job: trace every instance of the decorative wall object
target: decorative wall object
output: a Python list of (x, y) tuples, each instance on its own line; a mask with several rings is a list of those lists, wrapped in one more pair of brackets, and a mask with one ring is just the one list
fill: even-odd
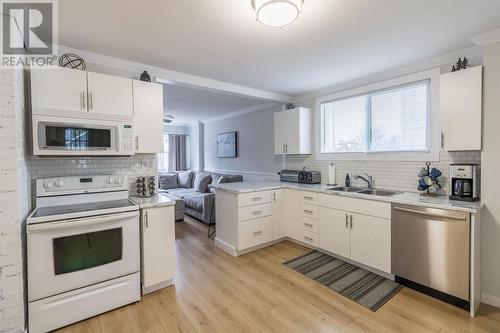
[(147, 82), (151, 82), (151, 76), (146, 72), (148, 71), (143, 71), (141, 75), (140, 76), (140, 80), (143, 81)]
[(286, 110), (295, 109), (296, 107), (297, 106), (293, 103), (287, 103), (286, 106)]
[(459, 58), (456, 64), (452, 66), (452, 72), (458, 71), (462, 69), (465, 69), (470, 66), (469, 59), (468, 60), (465, 56), (462, 61), (462, 58)]
[(84, 60), (79, 55), (72, 53), (67, 53), (60, 56), (59, 61), (59, 65), (62, 67), (70, 68), (74, 69), (85, 70), (86, 69), (86, 65)]
[(431, 162), (427, 162), (426, 167), (422, 167), (418, 175), (418, 185), (417, 189), (421, 192), (421, 195), (430, 196), (435, 196), (437, 192), (441, 189), (438, 178), (442, 175), (441, 171), (435, 168), (430, 169)]
[(219, 134), (217, 137), (217, 156), (220, 158), (237, 158), (237, 132), (229, 132), (227, 133)]

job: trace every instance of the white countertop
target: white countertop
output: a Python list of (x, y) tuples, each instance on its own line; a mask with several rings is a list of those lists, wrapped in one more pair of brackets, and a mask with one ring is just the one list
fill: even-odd
[(479, 202), (450, 201), (447, 196), (428, 197), (422, 196), (418, 193), (410, 192), (404, 192), (391, 196), (386, 196), (370, 195), (351, 192), (346, 192), (327, 190), (332, 187), (325, 184), (305, 184), (282, 182), (237, 182), (235, 183), (212, 184), (210, 187), (227, 191), (234, 193), (247, 193), (251, 192), (271, 190), (287, 188), (315, 192), (323, 193), (331, 195), (338, 195), (369, 200), (373, 200), (387, 202), (413, 205), (453, 210), (474, 213), (481, 209), (483, 205)]
[(171, 206), (175, 205), (175, 201), (168, 197), (160, 193), (160, 194), (155, 195), (150, 197), (140, 197), (132, 196), (129, 198), (141, 208), (139, 209), (157, 207), (167, 206)]

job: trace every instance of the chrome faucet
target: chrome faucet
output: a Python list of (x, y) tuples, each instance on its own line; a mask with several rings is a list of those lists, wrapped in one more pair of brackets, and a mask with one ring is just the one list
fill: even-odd
[(369, 174), (365, 173), (366, 177), (360, 175), (356, 175), (355, 174), (354, 179), (361, 179), (365, 181), (368, 185), (368, 188), (371, 189), (373, 188), (373, 177), (368, 175)]

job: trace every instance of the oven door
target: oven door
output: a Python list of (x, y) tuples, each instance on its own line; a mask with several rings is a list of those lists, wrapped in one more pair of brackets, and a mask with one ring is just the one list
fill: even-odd
[(121, 151), (124, 146), (125, 142), (121, 142), (124, 134), (127, 130), (131, 130), (131, 125), (124, 129), (122, 123), (118, 121), (113, 121), (90, 119), (66, 118), (50, 116), (33, 115), (33, 155), (120, 155), (125, 153)]
[(139, 225), (139, 211), (104, 215), (85, 218), (27, 225), (28, 297), (32, 301), (115, 278), (139, 271), (140, 264)]

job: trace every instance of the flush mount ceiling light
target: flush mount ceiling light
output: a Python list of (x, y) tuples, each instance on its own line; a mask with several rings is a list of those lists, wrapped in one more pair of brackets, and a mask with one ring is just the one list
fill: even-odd
[(292, 23), (296, 19), (300, 12), (303, 4), (303, 0), (252, 0), (252, 5), (257, 15), (257, 21), (258, 21), (267, 26), (274, 27), (282, 27)]

